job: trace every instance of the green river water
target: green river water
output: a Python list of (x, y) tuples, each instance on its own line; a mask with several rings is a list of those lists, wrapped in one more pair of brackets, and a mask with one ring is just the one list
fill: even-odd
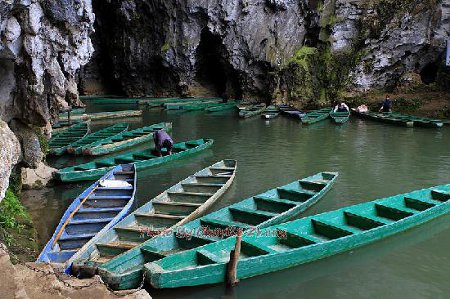
[[(241, 121), (234, 113), (208, 114), (201, 112), (179, 113), (168, 113), (157, 110), (146, 110), (142, 118), (125, 119), (133, 128), (162, 121), (173, 121), (174, 142), (206, 137), (216, 140), (212, 148), (192, 157), (139, 173), (137, 198), (138, 206), (196, 171), (224, 158), (238, 159), (238, 168), (235, 182), (214, 208), (216, 209), (294, 180), (323, 171), (338, 171), (340, 175), (333, 189), (318, 203), (302, 215), (309, 215), (396, 194), (436, 185), (450, 183), (450, 128), (434, 129), (398, 127), (352, 118), (350, 122), (342, 126), (336, 126), (328, 120), (308, 127), (302, 127), (298, 121), (282, 117), (267, 122), (258, 117)], [(148, 290), (154, 298), (367, 298), (448, 298), (450, 293), (450, 216), (445, 216), (408, 232), (350, 252), (298, 267), (241, 281), (232, 291), (221, 285), (165, 291)], [(56, 186), (45, 190), (23, 192), (23, 200), (30, 212), (38, 231), (41, 248), (51, 236), (63, 213), (70, 203), (89, 183)], [(87, 160), (83, 158), (71, 159), (64, 157), (48, 160), (52, 166), (60, 167)], [(94, 122), (94, 127), (101, 127), (118, 121)]]

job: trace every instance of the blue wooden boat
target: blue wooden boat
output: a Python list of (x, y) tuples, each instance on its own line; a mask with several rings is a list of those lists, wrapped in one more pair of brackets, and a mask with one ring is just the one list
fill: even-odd
[(134, 164), (122, 164), (117, 166), (106, 174), (99, 180), (88, 188), (75, 199), (65, 212), (52, 237), (48, 242), (37, 259), (37, 262), (41, 262), (64, 263), (71, 257), (85, 244), (98, 233), (102, 231), (108, 230), (128, 214), (132, 207), (134, 200), (136, 188), (136, 180), (137, 176)]

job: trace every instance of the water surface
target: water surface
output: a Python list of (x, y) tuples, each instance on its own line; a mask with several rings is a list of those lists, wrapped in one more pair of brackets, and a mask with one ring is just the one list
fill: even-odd
[[(436, 185), (450, 183), (450, 129), (405, 128), (354, 119), (342, 126), (336, 126), (327, 121), (308, 127), (302, 127), (297, 121), (282, 117), (267, 122), (259, 118), (241, 120), (233, 113), (207, 114), (203, 112), (182, 113), (147, 110), (142, 118), (125, 119), (132, 128), (164, 121), (173, 121), (173, 135), (176, 142), (200, 138), (213, 138), (215, 142), (212, 148), (192, 157), (139, 173), (137, 198), (139, 206), (187, 176), (221, 159), (229, 158), (238, 159), (238, 168), (235, 182), (222, 199), (213, 209), (217, 209), (269, 189), (321, 171), (338, 171), (340, 175), (333, 189), (322, 200), (302, 215), (318, 213), (387, 196)], [(211, 286), (168, 291), (150, 291), (154, 298), (348, 298), (396, 298), (400, 297), (417, 298), (446, 298), (450, 292), (450, 217), (444, 217), (409, 232), (360, 249), (306, 265), (242, 281), (234, 290), (228, 291), (222, 286)], [(30, 211), (37, 229), (42, 247), (51, 236), (64, 211), (70, 203), (89, 183), (60, 185), (50, 189), (23, 192), (23, 200)], [(72, 159), (63, 157), (58, 159), (48, 159), (53, 166), (62, 167), (90, 160), (83, 158)], [(114, 120), (94, 123), (96, 129), (119, 121)], [(88, 108), (92, 111), (101, 108)]]

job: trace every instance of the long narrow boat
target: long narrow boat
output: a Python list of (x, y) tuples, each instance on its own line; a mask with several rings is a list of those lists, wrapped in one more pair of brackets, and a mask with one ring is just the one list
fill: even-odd
[(266, 108), (266, 104), (260, 103), (262, 104), (252, 105), (250, 106), (241, 110), (240, 109), (239, 116), (242, 118), (247, 118), (255, 116), (261, 114)]
[(220, 240), (229, 236), (237, 229), (243, 229), (249, 231), (253, 231), (286, 221), (302, 212), (322, 198), (332, 186), (338, 174), (330, 172), (323, 172), (265, 192), (226, 207), (190, 222), (176, 229), (176, 231), (153, 238), (134, 248), (116, 257), (98, 268), (99, 275), (114, 289), (125, 289), (137, 287), (142, 280), (143, 268), (144, 264), (154, 261), (173, 254)]
[(334, 123), (339, 124), (343, 124), (347, 122), (349, 120), (350, 116), (350, 112), (348, 111), (344, 112), (332, 112), (330, 113), (330, 117), (331, 117)]
[(52, 126), (52, 131), (53, 133), (57, 133), (63, 131), (72, 126), (81, 123), (85, 122), (81, 120), (73, 121), (71, 120), (70, 122), (66, 121), (59, 121), (53, 125)]
[(294, 107), (287, 105), (282, 105), (284, 106), (280, 106), (280, 110), (281, 114), (282, 114), (289, 117), (294, 118), (299, 120), (305, 116), (306, 116), (306, 113), (297, 109)]
[(391, 116), (402, 119), (406, 119), (410, 121), (412, 121), (414, 126), (432, 128), (438, 128), (443, 127), (444, 124), (442, 120), (416, 116), (410, 115), (406, 115), (398, 113), (391, 113)]
[(49, 149), (50, 147), (49, 155), (61, 155), (65, 153), (68, 146), (73, 143), (85, 137), (90, 131), (89, 124), (85, 122), (83, 122), (74, 125), (62, 131), (55, 133), (53, 137), (49, 141)]
[(127, 131), (112, 137), (97, 141), (87, 146), (83, 146), (83, 155), (96, 156), (108, 154), (127, 149), (145, 142), (149, 142), (153, 140), (153, 133), (158, 130), (163, 129), (167, 132), (170, 132), (172, 129), (172, 123), (161, 123), (139, 128), (131, 131)]
[(190, 99), (190, 101), (180, 102), (168, 103), (163, 105), (166, 110), (195, 110), (207, 107), (208, 105), (212, 105), (221, 103), (224, 100), (220, 99)]
[[(240, 256), (237, 269), (237, 279), (243, 279), (292, 267), (314, 261), (343, 252), (351, 250), (405, 231), (448, 213), (450, 209), (450, 185), (442, 185), (347, 207), (337, 210), (304, 218), (268, 228), (268, 232), (278, 232), (272, 236), (264, 237), (248, 234), (242, 239)], [(180, 254), (176, 254), (153, 263), (146, 265), (147, 278), (154, 288), (169, 288), (219, 283), (224, 281), (226, 274), (226, 267), (229, 260), (230, 252), (235, 247), (235, 237), (208, 245)]]
[(352, 109), (352, 113), (357, 116), (363, 119), (367, 119), (385, 123), (396, 125), (409, 127), (413, 127), (414, 126), (414, 122), (409, 119), (402, 118), (393, 116), (391, 116), (391, 113), (368, 112), (359, 112), (354, 109)]
[(208, 112), (218, 112), (228, 110), (236, 109), (237, 107), (237, 103), (235, 102), (225, 102), (227, 103), (223, 103), (213, 106), (207, 107), (205, 110)]
[(169, 231), (202, 215), (225, 193), (234, 180), (237, 164), (236, 160), (222, 160), (192, 175), (171, 187), (142, 206), (118, 223), (110, 230), (101, 232), (87, 244), (68, 262), (68, 266), (73, 265), (72, 273), (79, 277), (91, 276), (95, 274), (96, 268), (100, 265), (110, 260), (116, 256), (165, 231)]
[(48, 242), (39, 256), (36, 262), (43, 262), (64, 263), (69, 259), (85, 244), (101, 230), (107, 230), (113, 226), (129, 213), (133, 205), (136, 188), (136, 181), (137, 177), (136, 170), (133, 164), (126, 164), (117, 166), (88, 188), (75, 199), (65, 212), (52, 237)]
[(322, 108), (324, 109), (316, 110), (312, 111), (307, 113), (302, 119), (301, 117), (301, 121), (303, 125), (310, 125), (324, 120), (328, 118), (331, 112), (331, 108)]
[(206, 101), (201, 103), (196, 103), (182, 106), (181, 108), (182, 110), (191, 111), (195, 111), (204, 110), (209, 107), (217, 106), (218, 103), (222, 103), (224, 102), (210, 101)]
[(222, 99), (218, 98), (172, 98), (174, 99), (159, 100), (146, 102), (149, 107), (161, 107), (161, 106), (165, 107), (166, 104), (179, 104), (195, 102), (197, 103), (205, 101), (215, 100), (218, 101), (222, 101)]
[(113, 137), (117, 136), (122, 133), (128, 130), (128, 123), (117, 123), (117, 124), (110, 126), (95, 132), (91, 133), (83, 138), (67, 146), (67, 153), (79, 155), (82, 154), (84, 147), (88, 147), (94, 143)]
[(86, 108), (78, 108), (67, 111), (61, 112), (59, 114), (59, 118), (67, 118), (69, 113), (69, 111), (71, 116), (75, 115), (79, 115), (87, 113), (86, 112)]
[(268, 106), (264, 112), (262, 113), (261, 117), (264, 119), (272, 119), (278, 117), (280, 113), (280, 111), (278, 107), (271, 105), (272, 106)]
[(71, 182), (91, 180), (97, 179), (118, 164), (127, 163), (135, 163), (136, 169), (141, 170), (156, 166), (178, 159), (191, 155), (211, 147), (213, 143), (213, 139), (200, 139), (174, 144), (171, 155), (168, 155), (164, 148), (162, 157), (155, 156), (152, 149), (149, 149), (134, 151), (119, 155), (97, 160), (87, 163), (61, 169), (56, 173), (55, 178), (62, 182)]
[(133, 117), (142, 116), (143, 112), (142, 110), (120, 110), (122, 111), (106, 112), (93, 113), (87, 114), (83, 114), (71, 116), (71, 120), (94, 120), (113, 119), (118, 118)]

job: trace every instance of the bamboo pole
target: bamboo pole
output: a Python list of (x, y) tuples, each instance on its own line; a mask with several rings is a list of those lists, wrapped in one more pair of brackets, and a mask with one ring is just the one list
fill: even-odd
[(239, 259), (241, 248), (242, 234), (242, 230), (239, 230), (239, 231), (236, 237), (236, 241), (235, 248), (230, 253), (230, 260), (227, 266), (227, 286), (232, 287), (234, 287), (239, 281), (237, 278), (237, 267)]

